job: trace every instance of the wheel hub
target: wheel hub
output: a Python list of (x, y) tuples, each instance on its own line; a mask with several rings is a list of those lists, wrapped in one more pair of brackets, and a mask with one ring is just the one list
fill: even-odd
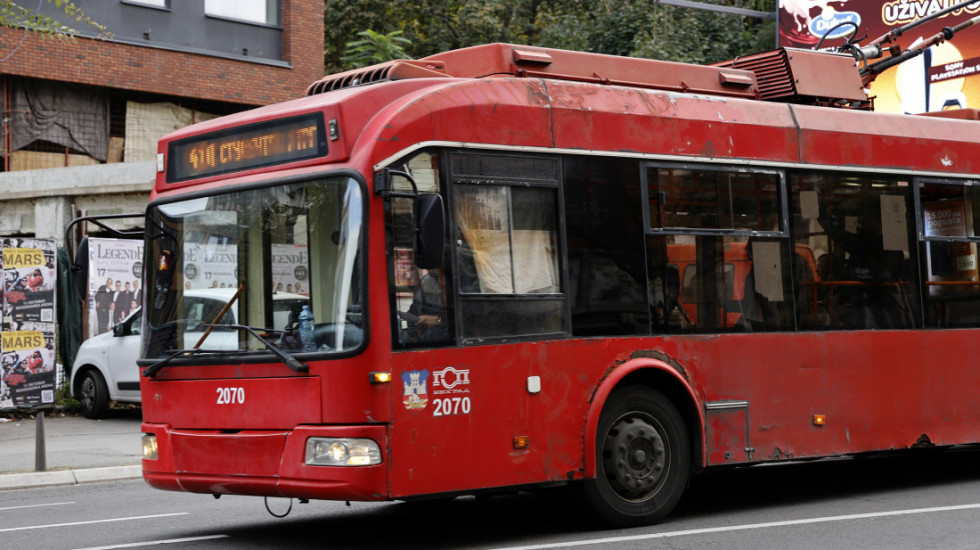
[(605, 473), (611, 484), (622, 497), (633, 499), (643, 499), (656, 492), (664, 481), (667, 468), (667, 453), (663, 437), (651, 422), (644, 418), (633, 416), (628, 416), (619, 420), (608, 433), (603, 455)]
[(85, 378), (83, 381), (80, 394), (80, 401), (86, 406), (91, 406), (94, 401), (95, 386), (91, 378)]

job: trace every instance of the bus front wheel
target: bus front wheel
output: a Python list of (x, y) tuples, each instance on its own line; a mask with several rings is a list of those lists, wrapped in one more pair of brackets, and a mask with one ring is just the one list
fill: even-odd
[(690, 473), (691, 454), (688, 434), (681, 416), (674, 404), (661, 393), (646, 387), (632, 386), (612, 392), (600, 416), (596, 436), (596, 479), (586, 479), (584, 486), (585, 495), (589, 503), (602, 520), (614, 526), (625, 527), (651, 524), (662, 520), (676, 505), (686, 487)]

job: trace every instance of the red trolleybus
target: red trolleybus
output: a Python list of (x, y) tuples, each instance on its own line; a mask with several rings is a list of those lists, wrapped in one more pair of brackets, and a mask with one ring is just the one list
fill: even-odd
[[(980, 441), (980, 374), (973, 362), (980, 322), (976, 221), (980, 212), (980, 125), (976, 111), (960, 111), (958, 119), (873, 113), (850, 56), (778, 50), (722, 66), (704, 67), (495, 43), (328, 77), (310, 86), (307, 97), (186, 127), (160, 141), (157, 179), (147, 215), (142, 380), (145, 480), (155, 488), (202, 493), (368, 501), (443, 496), (566, 484), (575, 487), (613, 525), (636, 525), (661, 520), (677, 503), (691, 474), (707, 468)], [(189, 312), (186, 290), (219, 273), (235, 292), (222, 310)], [(288, 316), (275, 313), (280, 282), (303, 295)], [(203, 328), (226, 332), (212, 344)], [(314, 315), (304, 334), (303, 305)]]

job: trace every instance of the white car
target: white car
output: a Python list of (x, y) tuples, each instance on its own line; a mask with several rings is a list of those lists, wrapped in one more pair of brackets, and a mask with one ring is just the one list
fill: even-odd
[[(80, 402), (83, 416), (95, 419), (104, 417), (110, 401), (141, 403), (139, 382), (141, 369), (137, 364), (141, 343), (141, 310), (137, 309), (109, 331), (87, 339), (79, 347), (71, 373), (70, 392)], [(183, 296), (190, 326), (199, 324), (204, 320), (213, 318), (233, 296), (234, 289), (187, 290)], [(274, 327), (286, 328), (291, 315), (296, 315), (309, 298), (303, 295), (281, 292), (274, 295)], [(200, 347), (214, 349), (235, 349), (238, 345), (238, 331), (215, 329)], [(199, 331), (191, 329), (183, 334), (186, 348), (193, 347), (204, 333), (203, 328)], [(237, 308), (231, 307), (222, 318), (219, 324), (236, 324)]]
[(70, 392), (80, 401), (83, 415), (89, 418), (100, 418), (104, 416), (110, 401), (140, 403), (139, 371), (136, 361), (140, 352), (141, 310), (137, 309), (122, 321), (114, 326), (112, 331), (105, 332), (85, 340), (80, 346), (75, 359), (70, 385)]

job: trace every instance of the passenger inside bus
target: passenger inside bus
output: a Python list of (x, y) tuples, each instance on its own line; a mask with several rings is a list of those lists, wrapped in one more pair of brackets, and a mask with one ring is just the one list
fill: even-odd
[(441, 269), (429, 269), (421, 278), (418, 289), (407, 312), (400, 313), (400, 317), (409, 323), (410, 336), (419, 342), (441, 342), (447, 340), (449, 335), (447, 322), (444, 277)]
[(913, 325), (902, 282), (909, 279), (906, 258), (901, 250), (887, 250), (884, 245), (883, 226), (881, 211), (881, 195), (869, 195), (861, 199), (852, 231), (847, 229), (845, 218), (840, 210), (826, 210), (820, 213), (819, 223), (824, 229), (832, 245), (835, 266), (841, 266), (840, 279), (852, 283), (838, 285), (834, 290), (834, 305), (837, 324), (852, 328), (874, 328), (883, 329), (908, 327)]
[(665, 239), (654, 238), (649, 241), (650, 270), (648, 276), (648, 297), (651, 327), (654, 333), (685, 332), (690, 322), (679, 303), (680, 287), (680, 276), (678, 266), (669, 264)]

